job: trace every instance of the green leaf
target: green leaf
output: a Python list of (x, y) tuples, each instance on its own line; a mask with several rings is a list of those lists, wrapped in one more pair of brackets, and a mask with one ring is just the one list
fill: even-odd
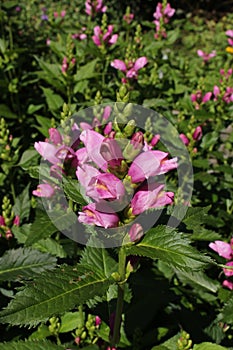
[(74, 202), (79, 204), (83, 206), (87, 205), (87, 203), (80, 192), (80, 185), (78, 181), (77, 180), (63, 177), (62, 182), (63, 180), (63, 187), (64, 191), (68, 198), (72, 200)]
[(17, 249), (13, 249), (6, 252), (0, 259), (0, 281), (12, 281), (24, 278), (32, 278), (33, 275), (42, 273), (43, 271), (50, 270), (54, 268), (56, 264), (56, 258), (46, 253), (42, 253), (36, 250), (29, 248), (19, 248)]
[(65, 350), (65, 347), (61, 345), (57, 345), (47, 340), (40, 340), (38, 341), (21, 341), (5, 343), (0, 343), (0, 346), (1, 350)]
[(19, 215), (21, 223), (24, 218), (28, 219), (29, 218), (30, 210), (30, 204), (29, 189), (30, 185), (29, 183), (19, 196), (16, 197), (15, 203), (13, 207), (13, 211), (15, 215)]
[(53, 222), (44, 211), (39, 211), (38, 209), (35, 220), (32, 224), (30, 228), (30, 232), (25, 243), (27, 245), (31, 245), (41, 240), (41, 239), (48, 238), (54, 233), (60, 230), (61, 231), (65, 229), (68, 229), (72, 224), (76, 222), (76, 217), (73, 212), (67, 213), (64, 211), (59, 211), (53, 214)]
[(179, 271), (177, 273), (178, 278), (184, 283), (186, 283), (196, 286), (194, 285), (199, 286), (208, 290), (214, 293), (216, 293), (220, 287), (220, 283), (218, 281), (210, 279), (209, 277), (202, 272), (201, 271), (195, 272), (191, 271), (187, 272), (181, 271), (183, 272)]
[(9, 323), (13, 325), (25, 325), (34, 326), (42, 322), (46, 322), (48, 318), (54, 315), (59, 315), (73, 308), (77, 305), (82, 304), (97, 295), (103, 295), (109, 287), (112, 281), (104, 276), (102, 272), (94, 272), (78, 264), (76, 267), (67, 266), (63, 266), (55, 271), (47, 272), (43, 274), (17, 293), (14, 298), (0, 314), (0, 322), (5, 323)]
[(207, 217), (208, 217), (208, 211), (210, 210), (211, 206), (206, 206), (208, 207), (192, 207), (188, 208), (188, 210), (183, 221), (187, 226), (188, 228), (192, 228), (191, 229), (201, 225), (201, 224), (205, 222)]
[(61, 326), (59, 330), (59, 333), (65, 333), (73, 330), (83, 324), (79, 312), (66, 312), (61, 318)]
[(181, 333), (180, 332), (174, 336), (166, 341), (163, 344), (155, 346), (150, 350), (177, 350), (178, 346), (177, 348), (177, 342), (180, 337), (181, 337)]
[(10, 110), (10, 109), (7, 105), (3, 104), (0, 104), (0, 116), (5, 117), (3, 118), (16, 119), (18, 118), (17, 114), (16, 114)]
[(224, 322), (228, 323), (233, 324), (233, 296), (225, 305), (222, 312)]
[(45, 252), (50, 254), (61, 258), (65, 258), (67, 255), (65, 251), (61, 245), (58, 242), (51, 238), (46, 238), (48, 239), (43, 239), (33, 244), (33, 247), (38, 250), (42, 252)]
[(52, 89), (48, 88), (41, 87), (45, 96), (46, 100), (47, 103), (50, 110), (53, 111), (58, 110), (64, 103), (64, 102), (63, 98), (59, 95), (55, 93), (54, 92)]
[(110, 277), (111, 274), (115, 271), (117, 271), (117, 263), (108, 253), (106, 249), (102, 248), (96, 248), (89, 246), (87, 246), (84, 251), (81, 258), (80, 263), (83, 265), (88, 265), (93, 267), (93, 269), (98, 269), (103, 272), (106, 277)]
[(38, 160), (40, 157), (39, 153), (34, 149), (28, 149), (23, 153), (21, 158), (18, 164), (17, 165), (21, 167), (25, 170), (27, 170), (29, 167), (38, 163)]
[(95, 59), (90, 62), (89, 62), (83, 66), (79, 68), (77, 73), (74, 77), (74, 81), (77, 82), (78, 82), (82, 80), (93, 78), (96, 74), (95, 67), (98, 60), (99, 59)]
[(200, 344), (195, 344), (193, 350), (227, 350), (227, 348), (213, 343), (208, 342), (204, 342)]
[(207, 264), (211, 262), (211, 259), (203, 254), (200, 253), (194, 248), (190, 245), (190, 241), (181, 233), (174, 231), (167, 231), (167, 226), (159, 226), (150, 230), (149, 230), (142, 240), (142, 241), (137, 244), (130, 247), (126, 248), (127, 255), (133, 254), (134, 255), (145, 256), (154, 259), (160, 259), (170, 265), (179, 270), (185, 270), (188, 272), (191, 270), (198, 270), (202, 268)]

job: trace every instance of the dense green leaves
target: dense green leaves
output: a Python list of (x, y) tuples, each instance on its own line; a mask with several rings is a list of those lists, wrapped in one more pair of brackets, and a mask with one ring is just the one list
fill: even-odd
[(195, 344), (193, 350), (226, 350), (227, 348), (213, 343), (207, 342), (206, 342), (199, 344)]
[(64, 313), (64, 312), (73, 308), (77, 305), (84, 303), (95, 296), (104, 294), (112, 282), (104, 276), (102, 272), (92, 271), (78, 264), (76, 267), (71, 267), (65, 266), (55, 271), (49, 272), (43, 274), (31, 284), (28, 284), (25, 289), (18, 292), (13, 300), (9, 304), (6, 309), (0, 313), (0, 322), (6, 323), (10, 323), (13, 325), (27, 325), (34, 326), (43, 321), (46, 321), (50, 316)]
[(225, 305), (222, 312), (223, 316), (223, 320), (227, 323), (233, 324), (233, 296)]
[(56, 262), (56, 258), (46, 253), (42, 253), (36, 250), (29, 248), (20, 248), (16, 249), (13, 249), (6, 252), (0, 259), (0, 281), (12, 281), (21, 279), (26, 278), (32, 278), (34, 275), (42, 273), (43, 271), (50, 270), (55, 268)]
[(164, 226), (159, 226), (150, 230), (149, 230), (141, 242), (131, 247), (127, 248), (127, 255), (133, 254), (137, 255), (144, 256), (154, 259), (160, 259), (166, 262), (177, 269), (182, 270), (190, 271), (197, 270), (204, 267), (207, 264), (211, 262), (211, 259), (198, 251), (190, 245), (190, 241), (182, 234), (175, 231), (167, 231), (167, 228)]
[(59, 345), (57, 345), (47, 340), (41, 340), (39, 341), (20, 341), (9, 343), (0, 343), (0, 346), (1, 350), (65, 350), (65, 346)]

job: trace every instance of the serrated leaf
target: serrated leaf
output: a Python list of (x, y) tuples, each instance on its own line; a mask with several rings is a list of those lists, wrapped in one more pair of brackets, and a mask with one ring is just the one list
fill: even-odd
[(87, 205), (87, 203), (86, 201), (80, 192), (80, 186), (77, 180), (67, 178), (63, 177), (63, 187), (64, 191), (68, 198), (72, 200), (74, 202), (79, 204), (83, 206)]
[(171, 231), (167, 232), (166, 226), (159, 226), (150, 230), (149, 230), (142, 240), (142, 241), (137, 244), (130, 247), (126, 248), (127, 255), (136, 255), (148, 257), (152, 259), (160, 259), (170, 265), (179, 270), (185, 270), (188, 272), (191, 270), (198, 270), (204, 267), (206, 264), (211, 262), (211, 259), (198, 251), (190, 245), (190, 241), (182, 234), (175, 231)]
[(227, 348), (213, 343), (207, 342), (206, 342), (199, 344), (195, 344), (193, 350), (227, 350)]
[(115, 271), (117, 271), (117, 263), (108, 253), (106, 249), (102, 248), (96, 248), (89, 246), (87, 246), (84, 251), (81, 258), (80, 263), (84, 265), (88, 265), (93, 267), (93, 269), (98, 269), (103, 272), (106, 277), (108, 277)]
[(232, 324), (233, 322), (233, 296), (225, 305), (222, 312), (224, 322)]
[(67, 213), (64, 211), (54, 213), (53, 217), (53, 221), (45, 212), (37, 210), (37, 213), (35, 221), (32, 224), (30, 228), (30, 232), (25, 243), (27, 245), (31, 245), (41, 240), (41, 239), (48, 238), (54, 233), (60, 230), (61, 231), (69, 228), (72, 224), (76, 222), (75, 216), (73, 212)]
[(47, 340), (41, 340), (39, 341), (21, 341), (5, 343), (0, 343), (0, 349), (3, 350), (65, 350), (65, 347), (61, 345), (57, 345)]
[(200, 286), (214, 293), (216, 293), (220, 287), (220, 283), (218, 281), (210, 279), (210, 278), (201, 271), (196, 272), (190, 271), (189, 272), (179, 271), (177, 274), (178, 278), (184, 283)]
[(19, 196), (17, 196), (13, 209), (14, 214), (19, 216), (20, 218), (21, 223), (24, 218), (28, 219), (30, 212), (30, 206), (29, 189), (30, 185), (29, 183)]
[(204, 223), (208, 214), (209, 209), (210, 211), (211, 206), (206, 206), (208, 207), (192, 207), (188, 208), (188, 210), (184, 219), (183, 220), (184, 223), (186, 224), (188, 228), (195, 228), (196, 226), (200, 226), (200, 224)]
[(0, 281), (12, 281), (24, 278), (32, 278), (33, 275), (42, 273), (44, 271), (49, 270), (54, 268), (56, 264), (56, 258), (46, 253), (42, 253), (36, 250), (29, 248), (20, 248), (16, 249), (8, 250), (0, 259)]
[(65, 266), (55, 271), (47, 272), (42, 275), (17, 293), (14, 298), (0, 314), (0, 322), (5, 323), (9, 323), (13, 325), (24, 325), (35, 326), (41, 322), (45, 322), (53, 315), (60, 315), (80, 304), (84, 303), (95, 296), (104, 294), (109, 287), (112, 281), (104, 276), (102, 272), (94, 272), (78, 264), (76, 267)]
[(42, 252), (45, 252), (50, 254), (61, 258), (65, 258), (67, 255), (65, 251), (61, 245), (53, 239), (51, 238), (46, 238), (48, 239), (43, 239), (39, 241), (34, 244), (33, 245), (34, 248)]

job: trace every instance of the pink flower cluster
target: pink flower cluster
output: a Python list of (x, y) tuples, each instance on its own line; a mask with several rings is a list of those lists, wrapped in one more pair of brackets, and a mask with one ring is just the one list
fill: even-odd
[(59, 15), (59, 12), (55, 11), (54, 14), (54, 18), (60, 18), (58, 17), (63, 18), (64, 18), (66, 14), (66, 10), (62, 10)]
[(203, 95), (202, 91), (200, 90), (193, 94), (191, 94), (191, 100), (194, 104), (196, 109), (200, 109), (201, 105), (211, 100), (216, 101), (221, 100), (228, 104), (232, 102), (233, 102), (233, 87), (229, 86), (225, 86), (229, 84), (229, 79), (232, 75), (233, 73), (233, 69), (231, 68), (226, 71), (224, 69), (220, 69), (220, 74), (222, 78), (220, 80), (220, 86), (216, 85), (213, 87), (213, 91), (208, 92)]
[(205, 63), (211, 59), (212, 58), (216, 56), (216, 51), (214, 50), (210, 53), (209, 54), (204, 52), (205, 51), (199, 50), (197, 50), (197, 53), (199, 57), (203, 57), (202, 58)]
[[(99, 125), (95, 119), (91, 125), (98, 126), (98, 132), (94, 130), (90, 124), (84, 122), (80, 124), (82, 131), (75, 125), (73, 128), (76, 133), (76, 140), (71, 147), (65, 145), (66, 138), (61, 135), (59, 131), (53, 128), (49, 129), (49, 138), (43, 142), (35, 142), (35, 148), (43, 158), (49, 161), (51, 165), (50, 172), (51, 176), (59, 178), (70, 168), (72, 174), (76, 174), (77, 179), (83, 188), (84, 194), (90, 198), (90, 202), (78, 212), (78, 220), (82, 223), (107, 228), (117, 227), (131, 222), (139, 215), (149, 209), (166, 206), (173, 203), (174, 193), (164, 191), (164, 184), (156, 181), (156, 177), (178, 167), (177, 158), (168, 159), (168, 153), (153, 149), (159, 139), (159, 135), (152, 136), (148, 142), (141, 130), (132, 132), (127, 141), (127, 145), (123, 145), (119, 142), (111, 121), (106, 124), (111, 112), (111, 107), (106, 106), (101, 120), (106, 122), (104, 126)], [(39, 185), (32, 193), (37, 196), (51, 198), (56, 190), (54, 185), (47, 182)], [(140, 239), (143, 234), (142, 226), (136, 223), (131, 226), (129, 236), (132, 241)], [(61, 165), (65, 160), (66, 166)]]
[(100, 26), (95, 26), (94, 29), (94, 34), (92, 37), (92, 39), (96, 46), (100, 46), (104, 44), (111, 45), (115, 44), (118, 38), (118, 34), (113, 34), (113, 25), (108, 25), (106, 33), (105, 31), (104, 33)]
[(174, 14), (175, 12), (175, 8), (174, 10), (168, 2), (165, 7), (163, 5), (160, 1), (157, 5), (156, 10), (153, 15), (154, 19), (155, 17), (154, 23), (156, 27), (156, 29), (155, 38), (159, 38), (161, 36), (165, 38), (167, 36), (165, 28), (164, 29), (163, 25), (168, 23), (170, 19)]
[(212, 92), (207, 92), (207, 93), (203, 95), (202, 91), (200, 90), (199, 89), (196, 93), (192, 94), (191, 95), (191, 100), (194, 104), (195, 105), (195, 109), (200, 109), (200, 106), (205, 103), (209, 101), (210, 100), (212, 96)]
[(107, 6), (104, 6), (102, 0), (86, 0), (85, 5), (85, 12), (90, 16), (94, 16), (96, 13), (101, 12), (103, 13), (106, 12), (107, 8)]
[[(129, 145), (129, 154), (125, 154), (115, 138), (106, 137), (91, 129), (87, 129), (81, 133), (80, 138), (85, 147), (77, 151), (78, 163), (76, 174), (79, 181), (84, 188), (85, 194), (91, 198), (93, 202), (84, 207), (79, 214), (79, 221), (86, 224), (95, 225), (106, 228), (118, 227), (124, 215), (126, 220), (130, 218), (134, 218), (148, 209), (159, 207), (173, 203), (174, 193), (164, 191), (164, 184), (155, 183), (154, 176), (163, 174), (177, 167), (177, 158), (169, 159), (167, 153), (155, 150), (144, 142), (143, 134), (139, 131), (132, 135)], [(135, 225), (130, 234), (133, 240), (141, 236), (141, 227)], [(124, 205), (129, 187), (132, 193), (132, 197), (128, 205), (124, 209)], [(115, 210), (116, 206), (120, 209), (123, 205), (124, 213), (119, 216)], [(136, 143), (135, 139), (140, 140)]]
[(75, 58), (72, 58), (70, 62), (69, 62), (67, 57), (64, 57), (62, 63), (61, 70), (63, 74), (66, 74), (67, 70), (70, 68), (74, 67), (76, 60)]
[(228, 40), (229, 45), (232, 46), (233, 46), (233, 30), (227, 30), (225, 34), (229, 37)]
[(20, 224), (20, 218), (17, 214), (14, 218), (10, 225), (5, 223), (7, 222), (6, 221), (2, 215), (0, 215), (0, 237), (2, 237), (2, 232), (3, 234), (3, 236), (8, 240), (12, 238), (13, 236), (13, 234), (11, 228), (9, 226), (13, 225), (15, 226), (19, 226)]
[[(229, 278), (233, 276), (233, 237), (230, 241), (230, 243), (227, 243), (223, 241), (218, 240), (209, 244), (209, 247), (216, 252), (217, 252), (218, 255), (224, 258), (228, 261), (226, 264), (226, 266), (232, 267), (232, 269), (224, 268), (223, 267), (223, 271), (226, 277)], [(222, 284), (224, 286), (231, 290), (233, 290), (233, 282), (228, 279), (225, 279)]]
[(144, 67), (148, 62), (147, 58), (144, 56), (139, 58), (138, 59), (126, 62), (122, 61), (123, 60), (115, 59), (115, 60), (111, 62), (111, 66), (118, 70), (122, 71), (125, 74), (126, 78), (123, 78), (122, 81), (123, 83), (127, 83), (127, 78), (130, 79), (137, 79), (138, 75), (138, 71)]
[(86, 28), (87, 27), (82, 27), (81, 32), (72, 34), (72, 39), (85, 40), (87, 38), (87, 34), (85, 34)]
[[(200, 125), (196, 127), (192, 135), (192, 138), (195, 142), (196, 141), (202, 140), (201, 139), (203, 135), (202, 128)], [(178, 136), (180, 136), (180, 138), (185, 145), (188, 146), (190, 142), (189, 138), (184, 134), (182, 133)]]

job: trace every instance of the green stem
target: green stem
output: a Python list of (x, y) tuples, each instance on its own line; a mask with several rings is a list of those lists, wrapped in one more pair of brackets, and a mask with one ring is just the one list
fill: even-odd
[(120, 278), (120, 280), (118, 284), (118, 293), (116, 311), (115, 319), (114, 323), (113, 336), (111, 340), (111, 345), (112, 347), (116, 347), (120, 340), (120, 331), (122, 319), (123, 305), (124, 301), (125, 281), (125, 274), (126, 260), (126, 256), (124, 247), (121, 247), (119, 251), (119, 255), (118, 256), (119, 260), (118, 265), (119, 263), (119, 268), (118, 270)]

